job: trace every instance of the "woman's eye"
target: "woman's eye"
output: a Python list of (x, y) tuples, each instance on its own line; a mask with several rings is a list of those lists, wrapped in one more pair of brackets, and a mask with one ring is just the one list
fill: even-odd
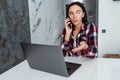
[(80, 15), (82, 13), (80, 11), (76, 11), (78, 12), (76, 13)]
[(69, 16), (73, 15), (72, 11), (71, 13), (70, 11)]

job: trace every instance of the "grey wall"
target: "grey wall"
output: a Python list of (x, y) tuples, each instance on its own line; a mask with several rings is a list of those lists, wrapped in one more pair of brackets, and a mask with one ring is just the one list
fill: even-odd
[(83, 0), (83, 2), (85, 6), (88, 17), (88, 21), (91, 22), (93, 22), (98, 28), (98, 0)]
[(20, 42), (30, 42), (30, 34), (29, 23), (28, 2), (27, 0), (0, 0), (0, 74), (5, 71), (17, 64), (25, 59), (22, 52), (20, 44)]

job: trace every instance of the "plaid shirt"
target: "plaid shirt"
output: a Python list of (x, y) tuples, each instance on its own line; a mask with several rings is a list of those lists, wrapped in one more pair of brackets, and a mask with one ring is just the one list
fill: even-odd
[[(90, 24), (82, 24), (80, 31), (77, 35), (76, 40), (77, 41), (74, 41), (73, 36), (73, 35), (71, 32), (70, 39), (69, 41), (65, 41), (65, 33), (66, 35), (65, 28), (62, 34), (62, 38), (61, 47), (63, 50), (64, 56), (68, 55), (69, 56), (85, 56), (91, 58), (93, 58), (97, 56), (98, 48), (97, 50), (98, 46), (98, 32), (97, 27), (92, 23), (88, 23)], [(85, 50), (81, 50), (75, 53), (72, 52), (72, 49), (79, 46), (81, 41), (85, 41), (88, 45), (88, 48)]]

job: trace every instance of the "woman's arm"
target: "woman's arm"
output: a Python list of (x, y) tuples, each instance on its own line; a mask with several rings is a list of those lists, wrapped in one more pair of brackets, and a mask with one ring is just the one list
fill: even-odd
[[(64, 57), (70, 49), (69, 48), (70, 48), (70, 43), (69, 43), (69, 36), (66, 37), (66, 33), (65, 33), (65, 30), (63, 31), (63, 33), (62, 33), (62, 37), (61, 37), (61, 47), (63, 49)], [(66, 38), (68, 38), (66, 39)], [(65, 37), (66, 37), (66, 38)]]
[(88, 48), (84, 50), (86, 52), (86, 56), (92, 58), (96, 57), (98, 52), (98, 30), (96, 26), (92, 23), (92, 25), (91, 23), (89, 27), (88, 30), (89, 28), (88, 37)]
[(70, 24), (70, 19), (68, 17), (65, 21), (65, 28), (62, 34), (61, 47), (63, 49), (64, 57), (66, 54), (70, 49), (70, 42), (69, 44), (70, 40), (69, 42), (70, 38), (70, 37), (72, 30), (68, 25)]

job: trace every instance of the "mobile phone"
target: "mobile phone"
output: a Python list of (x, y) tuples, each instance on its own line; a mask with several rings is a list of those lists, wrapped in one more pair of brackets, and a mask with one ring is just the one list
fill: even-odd
[(71, 20), (69, 22), (71, 23), (68, 25), (72, 30), (73, 28), (73, 24)]

